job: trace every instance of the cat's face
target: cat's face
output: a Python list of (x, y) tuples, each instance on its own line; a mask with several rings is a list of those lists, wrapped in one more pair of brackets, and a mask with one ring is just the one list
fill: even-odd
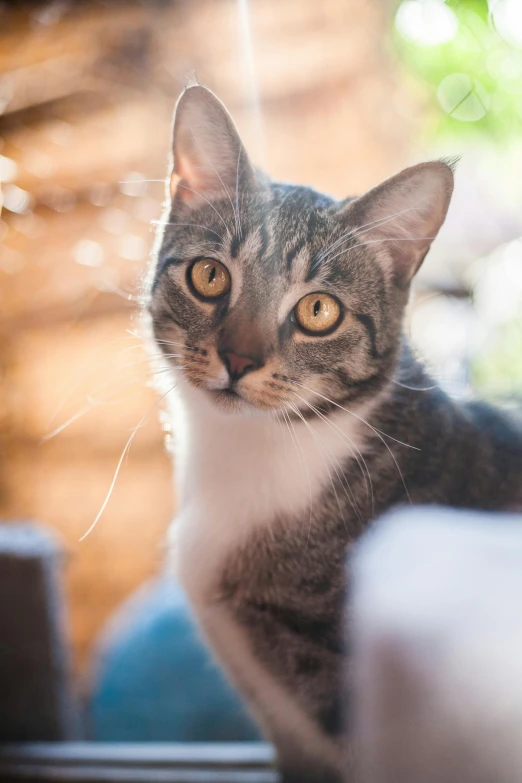
[(202, 389), (219, 407), (239, 413), (260, 410), (295, 410), (303, 414), (371, 397), (389, 378), (400, 344), (402, 319), (410, 282), (445, 216), (452, 188), (452, 171), (443, 163), (424, 164), (401, 173), (361, 198), (340, 203), (306, 188), (272, 183), (252, 168), (229, 115), (213, 94), (199, 86), (187, 89), (177, 105), (174, 134), (174, 165), (171, 182), (171, 204), (159, 252), (149, 301), (155, 336), (163, 353), (192, 386)]

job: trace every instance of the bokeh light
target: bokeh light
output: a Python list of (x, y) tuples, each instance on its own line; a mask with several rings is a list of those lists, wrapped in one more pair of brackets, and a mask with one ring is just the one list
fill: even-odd
[(486, 113), (490, 105), (490, 99), (488, 93), (480, 83), (466, 74), (456, 73), (447, 76), (442, 80), (437, 90), (437, 97), (442, 108), (455, 119), (467, 122), (474, 122), (482, 118)]
[(395, 19), (395, 24), (400, 33), (412, 41), (421, 45), (432, 46), (441, 44), (451, 40), (455, 35), (458, 29), (458, 21), (452, 10), (440, 0), (404, 0), (399, 7)]
[(496, 29), (505, 40), (515, 46), (522, 47), (522, 4), (517, 0), (491, 0), (490, 4), (491, 10), (491, 16)]

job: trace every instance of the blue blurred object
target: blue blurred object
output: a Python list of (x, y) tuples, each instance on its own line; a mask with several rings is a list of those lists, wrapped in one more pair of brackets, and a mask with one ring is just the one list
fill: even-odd
[(90, 703), (91, 737), (96, 741), (253, 741), (261, 738), (239, 699), (226, 681), (200, 639), (183, 592), (171, 578), (161, 577), (145, 585), (119, 609), (102, 635), (94, 667)]

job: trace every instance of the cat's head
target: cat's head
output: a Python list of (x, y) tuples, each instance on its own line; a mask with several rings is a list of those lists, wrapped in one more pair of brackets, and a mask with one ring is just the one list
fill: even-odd
[(199, 85), (188, 88), (180, 98), (175, 111), (170, 200), (149, 299), (155, 337), (164, 354), (189, 384), (203, 391), (218, 407), (238, 413), (296, 407), (305, 413), (310, 403), (319, 407), (368, 399), (382, 387), (392, 370), (400, 347), (403, 316), (411, 281), (444, 220), (453, 188), (452, 168), (443, 162), (424, 163), (405, 170), (360, 197), (340, 202), (304, 187), (273, 183), (252, 166), (228, 111), (210, 91)]

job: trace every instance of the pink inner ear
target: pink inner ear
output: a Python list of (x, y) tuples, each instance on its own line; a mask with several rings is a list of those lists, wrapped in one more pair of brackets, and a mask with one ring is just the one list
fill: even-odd
[(453, 177), (450, 168), (443, 163), (435, 162), (417, 165), (391, 178), (362, 197), (364, 206), (362, 218), (368, 225), (366, 236), (368, 241), (378, 246), (381, 242), (388, 251), (396, 278), (407, 284), (419, 268), (432, 242), (444, 221), (449, 203), (453, 186)]
[(200, 201), (204, 198), (203, 193), (215, 189), (216, 184), (215, 181), (216, 177), (212, 176), (213, 172), (202, 166), (200, 162), (187, 156), (182, 156), (176, 163), (176, 169), (172, 172), (170, 182), (170, 190), (171, 196), (182, 200), (188, 204)]
[(172, 173), (170, 183), (171, 196), (182, 200), (188, 204), (200, 201), (205, 198), (203, 194), (221, 190), (224, 186), (217, 171), (212, 167), (212, 163), (205, 161), (199, 151), (192, 148), (191, 154), (178, 155), (175, 164), (175, 169)]
[(185, 91), (178, 102), (174, 123), (173, 151), (174, 155), (174, 169), (170, 181), (170, 195), (188, 206), (200, 206), (207, 199), (230, 196), (239, 185), (240, 178), (242, 188), (255, 181), (255, 175), (241, 142), (236, 128), (226, 109), (212, 93), (200, 86), (194, 86)]
[(185, 180), (175, 173), (171, 175), (170, 188), (171, 198), (182, 202), (189, 206), (196, 206), (201, 199), (198, 196), (197, 192), (187, 184)]
[(169, 187), (170, 189), (171, 198), (174, 199), (178, 191), (178, 187), (182, 180), (182, 179), (174, 170), (171, 174)]

